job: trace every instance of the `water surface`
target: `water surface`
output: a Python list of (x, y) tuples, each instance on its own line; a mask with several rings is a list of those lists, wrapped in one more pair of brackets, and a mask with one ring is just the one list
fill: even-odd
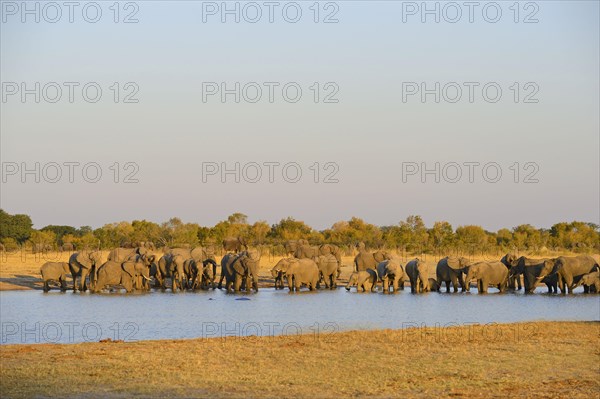
[(431, 293), (422, 295), (413, 295), (408, 288), (396, 295), (370, 294), (347, 292), (343, 289), (292, 294), (285, 290), (263, 288), (257, 294), (227, 294), (219, 290), (212, 291), (171, 293), (158, 291), (140, 294), (90, 294), (30, 291), (0, 291), (0, 317), (2, 325), (1, 344), (58, 342), (65, 343), (95, 341), (107, 338), (130, 341), (139, 340), (234, 336), (326, 333), (359, 329), (364, 330), (389, 328), (398, 329), (413, 326), (440, 326), (473, 323), (485, 324), (540, 320), (600, 320), (600, 295), (582, 295), (578, 289), (574, 295), (548, 295), (545, 288), (539, 288), (533, 296), (516, 293), (496, 294), (492, 288), (486, 296), (474, 292), (466, 294)]

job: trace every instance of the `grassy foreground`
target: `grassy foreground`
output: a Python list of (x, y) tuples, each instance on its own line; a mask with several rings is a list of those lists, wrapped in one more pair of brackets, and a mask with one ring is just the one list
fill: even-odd
[(400, 330), (354, 331), (317, 337), (313, 335), (295, 336), (146, 341), (131, 343), (113, 342), (58, 345), (53, 344), (0, 346), (0, 397), (193, 397), (427, 397), (501, 397), (596, 398), (600, 396), (600, 322), (536, 322), (498, 325), (491, 330), (483, 327), (457, 327), (441, 330), (432, 328)]

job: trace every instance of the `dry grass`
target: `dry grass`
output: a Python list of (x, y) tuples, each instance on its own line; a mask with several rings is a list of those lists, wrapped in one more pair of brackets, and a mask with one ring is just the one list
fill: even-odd
[[(17, 253), (0, 253), (0, 290), (42, 289), (42, 280), (39, 272), (41, 265), (47, 261), (68, 261), (70, 253), (51, 252), (45, 255), (39, 254), (32, 254), (30, 250)], [(269, 271), (282, 257), (265, 255), (261, 259), (260, 286), (272, 286), (273, 282)], [(341, 279), (345, 282), (352, 271), (354, 256), (346, 256), (341, 259), (343, 265)], [(435, 277), (435, 266), (438, 260), (445, 255), (418, 255), (421, 259), (432, 266), (433, 277)], [(503, 254), (491, 254), (489, 255), (477, 255), (469, 257), (472, 261), (491, 260), (499, 260)], [(563, 255), (575, 255), (571, 253), (551, 253), (546, 251), (542, 254), (528, 254), (532, 257), (553, 257)], [(403, 263), (415, 257), (411, 254), (396, 254)], [(107, 259), (108, 251), (103, 251), (103, 258)], [(596, 259), (600, 259), (600, 255), (593, 255)], [(158, 251), (156, 255), (162, 255)], [(221, 257), (217, 257), (219, 262)]]
[(0, 346), (0, 397), (16, 397), (273, 397), (485, 397), (597, 398), (600, 394), (600, 324), (596, 322), (539, 322), (500, 325), (492, 331), (482, 328), (455, 327), (442, 331), (431, 328), (406, 330), (354, 331), (325, 336), (293, 336), (150, 341), (131, 343), (105, 343), (21, 345)]

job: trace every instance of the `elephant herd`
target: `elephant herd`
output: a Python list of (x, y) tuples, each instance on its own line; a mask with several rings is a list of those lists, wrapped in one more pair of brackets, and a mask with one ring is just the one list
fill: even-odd
[(549, 293), (558, 293), (558, 287), (562, 293), (572, 293), (578, 286), (583, 285), (585, 293), (600, 293), (600, 266), (593, 257), (586, 255), (568, 257), (562, 256), (555, 258), (534, 259), (509, 253), (497, 261), (471, 262), (463, 257), (446, 257), (440, 260), (435, 268), (417, 258), (409, 261), (404, 266), (384, 251), (370, 253), (365, 250), (364, 245), (358, 244), (359, 254), (354, 258), (355, 272), (351, 275), (346, 289), (355, 286), (363, 292), (374, 291), (378, 283), (382, 284), (383, 292), (403, 290), (405, 279), (409, 281), (412, 293), (440, 291), (444, 283), (447, 292), (457, 292), (459, 286), (462, 292), (469, 291), (471, 281), (476, 280), (478, 293), (487, 293), (489, 286), (496, 287), (501, 293), (508, 289), (522, 289), (523, 284), (526, 293), (532, 293), (539, 283), (547, 284)]
[[(102, 262), (100, 251), (82, 251), (73, 253), (67, 262), (46, 262), (41, 269), (45, 293), (50, 289), (50, 283), (60, 283), (60, 290), (67, 291), (67, 276), (72, 276), (74, 290), (97, 292), (122, 286), (128, 292), (149, 290), (152, 286), (164, 290), (170, 287), (171, 291), (224, 288), (227, 292), (258, 291), (261, 252), (249, 249), (245, 242), (235, 239), (222, 245), (230, 250), (221, 259), (220, 277), (217, 284), (217, 263), (213, 248), (207, 247), (166, 249), (159, 259), (146, 245), (133, 248), (115, 248), (109, 252), (107, 262)], [(362, 243), (357, 245), (358, 253), (354, 259), (354, 269), (346, 285), (347, 291), (354, 287), (361, 292), (374, 292), (380, 284), (384, 293), (403, 291), (407, 280), (413, 293), (440, 291), (445, 284), (446, 292), (469, 291), (471, 281), (476, 280), (478, 293), (486, 293), (490, 285), (501, 291), (524, 288), (527, 293), (533, 292), (539, 283), (547, 284), (549, 293), (572, 293), (576, 287), (583, 285), (585, 293), (591, 292), (600, 293), (600, 267), (593, 257), (586, 255), (538, 259), (507, 254), (498, 261), (471, 262), (464, 257), (446, 257), (440, 260), (435, 268), (417, 257), (403, 265), (387, 251), (368, 252)], [(323, 286), (328, 289), (335, 289), (341, 272), (341, 250), (331, 243), (313, 247), (305, 240), (287, 241), (285, 246), (288, 256), (278, 261), (271, 270), (275, 288), (282, 289), (287, 284), (289, 291), (299, 291), (303, 285), (312, 291)]]

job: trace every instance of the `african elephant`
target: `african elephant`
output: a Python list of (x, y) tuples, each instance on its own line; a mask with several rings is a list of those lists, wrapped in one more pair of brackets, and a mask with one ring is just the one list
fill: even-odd
[(458, 292), (458, 284), (460, 284), (461, 290), (463, 292), (467, 291), (463, 278), (464, 269), (469, 263), (468, 259), (461, 257), (444, 257), (437, 264), (436, 271), (437, 283), (441, 288), (442, 282), (445, 282), (446, 288), (446, 292), (450, 292), (450, 283), (452, 283), (454, 292)]
[(149, 289), (150, 275), (149, 277), (151, 265), (154, 261), (154, 255), (150, 255), (150, 260), (148, 257), (140, 255), (137, 259), (133, 260), (129, 260), (122, 263), (122, 268), (126, 271), (133, 276), (133, 288), (137, 290), (145, 290)]
[[(233, 262), (233, 269), (238, 273), (242, 273), (243, 269), (243, 275), (240, 280), (241, 282), (240, 290), (245, 290), (250, 293), (251, 288), (258, 292), (258, 279), (261, 255), (258, 250), (248, 250), (240, 252)], [(234, 286), (235, 288), (235, 281)]]
[(562, 293), (569, 292), (567, 293), (572, 293), (578, 282), (583, 275), (593, 272), (595, 268), (600, 268), (598, 262), (592, 257), (588, 255), (578, 255), (580, 256), (568, 257), (561, 256), (555, 259), (554, 262), (558, 276), (559, 284)]
[(234, 263), (240, 254), (234, 253), (228, 253), (222, 258), (221, 265), (221, 276), (218, 287), (220, 289), (222, 288), (222, 284), (223, 278), (225, 281), (225, 287), (227, 292), (231, 292), (233, 287), (233, 292), (239, 292), (242, 284), (242, 280), (246, 278), (247, 270), (244, 270), (244, 266), (241, 262), (237, 263), (237, 271), (234, 267)]
[(98, 251), (80, 251), (72, 254), (69, 259), (69, 266), (73, 280), (73, 292), (77, 291), (77, 278), (80, 277), (80, 284), (79, 289), (83, 291), (87, 290), (87, 286), (86, 279), (89, 273), (90, 277), (90, 286), (93, 287), (96, 279), (96, 270), (102, 262), (101, 261), (101, 253)]
[(390, 260), (385, 260), (379, 263), (377, 267), (377, 274), (378, 278), (382, 283), (383, 293), (386, 294), (390, 292), (390, 287), (393, 288), (393, 292), (397, 293), (399, 288), (403, 290), (404, 288), (404, 269), (400, 262), (394, 259), (388, 259)]
[(320, 279), (322, 278), (324, 282), (326, 288), (335, 289), (337, 286), (336, 280), (338, 276), (338, 261), (332, 253), (327, 255), (320, 255), (316, 258), (316, 262), (319, 269), (320, 275)]
[(577, 285), (584, 285), (584, 293), (600, 293), (600, 271), (593, 271), (595, 272), (588, 273), (582, 276), (577, 284)]
[(355, 271), (364, 271), (370, 269), (376, 270), (378, 262), (375, 259), (372, 253), (366, 251), (365, 247), (360, 247), (359, 252), (354, 259)]
[(227, 288), (228, 278), (232, 285), (235, 277), (233, 273), (231, 268), (231, 264), (237, 255), (238, 254), (232, 253), (226, 253), (223, 257), (221, 261), (221, 269), (220, 278), (219, 282), (217, 286), (218, 289), (222, 289), (223, 280), (225, 280), (226, 286)]
[(372, 255), (375, 260), (378, 264), (386, 260), (388, 260), (392, 259), (392, 255), (389, 252), (381, 250), (379, 250), (374, 252), (373, 251)]
[(143, 247), (139, 247), (129, 248), (120, 247), (112, 249), (109, 253), (107, 260), (118, 262), (124, 262), (128, 260), (135, 260), (138, 255), (149, 255), (150, 253), (149, 249)]
[(144, 273), (136, 273), (134, 284), (134, 288), (137, 289), (150, 290), (150, 281), (149, 277), (152, 266), (155, 262), (156, 256), (154, 255), (142, 255), (136, 254), (128, 258), (125, 262), (137, 262), (142, 263), (145, 267)]
[(508, 269), (501, 261), (494, 261), (492, 262), (477, 262), (467, 266), (466, 271), (465, 283), (468, 291), (470, 288), (469, 284), (471, 280), (476, 279), (479, 293), (487, 293), (489, 285), (497, 286), (501, 293), (504, 292), (507, 286), (508, 278)]
[(215, 282), (216, 268), (216, 262), (210, 258), (203, 261), (197, 261), (191, 258), (184, 261), (184, 271), (185, 281), (184, 285), (194, 290), (199, 288), (204, 289), (208, 289), (209, 285), (214, 289), (216, 288)]
[(429, 278), (428, 280), (430, 292), (439, 292), (441, 288), (441, 286), (437, 281), (437, 279), (433, 278)]
[(353, 272), (350, 276), (348, 282), (346, 286), (346, 290), (349, 291), (352, 286), (357, 286), (357, 291), (362, 290), (362, 292), (374, 292), (377, 280), (377, 273), (372, 269), (365, 270), (367, 271)]
[(63, 292), (67, 290), (66, 278), (70, 273), (69, 263), (65, 262), (47, 262), (42, 265), (40, 272), (44, 283), (43, 290), (44, 292), (48, 292), (50, 288), (49, 282), (56, 282), (60, 283), (60, 288)]
[(331, 254), (335, 257), (338, 264), (338, 267), (336, 279), (337, 277), (338, 279), (341, 272), (342, 262), (342, 258), (341, 260), (342, 253), (341, 249), (337, 246), (332, 244), (324, 244), (319, 247), (319, 254), (322, 255), (327, 255)]
[(38, 243), (33, 243), (32, 246), (32, 252), (33, 254), (42, 253), (46, 253), (52, 250), (53, 248), (50, 244)]
[(517, 266), (519, 258), (516, 254), (512, 253), (508, 253), (499, 260), (509, 269), (508, 289), (518, 290), (522, 290), (521, 275), (513, 272), (513, 268)]
[(309, 245), (309, 244), (308, 240), (303, 239), (299, 239), (297, 240), (289, 240), (284, 243), (284, 247), (286, 252), (286, 254), (290, 255), (294, 256), (293, 255), (296, 251), (298, 248), (298, 246), (305, 245)]
[(300, 259), (290, 262), (286, 272), (286, 275), (290, 292), (295, 291), (293, 290), (299, 291), (302, 284), (306, 284), (311, 291), (316, 289), (319, 278), (319, 270), (315, 261), (311, 259)]
[(199, 284), (201, 289), (207, 289), (210, 287), (214, 290), (216, 286), (215, 282), (217, 265), (215, 260), (209, 258), (202, 261), (202, 268), (200, 271), (199, 267), (196, 276), (196, 280), (200, 279)]
[(155, 244), (153, 242), (149, 241), (139, 241), (136, 246), (146, 248), (153, 251), (156, 250)]
[(75, 250), (75, 246), (74, 244), (69, 242), (65, 242), (60, 248), (61, 251), (66, 252), (71, 252)]
[(303, 244), (298, 246), (296, 251), (293, 256), (299, 259), (316, 259), (319, 255), (319, 247), (315, 246), (306, 245)]
[(174, 293), (177, 289), (182, 290), (186, 288), (184, 284), (185, 273), (184, 272), (184, 264), (185, 260), (183, 256), (177, 254), (170, 257), (170, 261), (167, 262), (168, 272), (167, 274), (171, 276), (171, 288)]
[(411, 286), (411, 293), (430, 292), (429, 277), (431, 273), (430, 266), (424, 262), (417, 258), (415, 258), (407, 263), (405, 267), (405, 273), (409, 278)]
[(274, 279), (275, 289), (284, 289), (284, 282), (283, 280), (285, 276), (287, 270), (290, 263), (296, 261), (296, 258), (281, 258), (277, 263), (271, 270), (271, 274)]
[(540, 282), (545, 283), (548, 288), (548, 293), (558, 293), (558, 276), (556, 273), (558, 269), (553, 266), (554, 259), (549, 259), (545, 258), (541, 259), (534, 259), (523, 256), (512, 262), (513, 266), (509, 269), (509, 279), (511, 275), (520, 280), (520, 276), (523, 275), (525, 291), (527, 293), (532, 293)]
[(155, 287), (159, 287), (164, 290), (166, 287), (166, 279), (171, 277), (171, 267), (172, 255), (163, 255), (159, 260), (153, 267), (151, 266), (150, 276), (155, 278)]
[(198, 267), (195, 260), (191, 258), (187, 258), (189, 259), (185, 259), (183, 266), (184, 273), (183, 276), (183, 284), (184, 288), (192, 288), (195, 278), (195, 274), (197, 271)]
[(125, 269), (120, 263), (113, 261), (108, 261), (98, 268), (98, 276), (97, 281), (92, 290), (94, 292), (99, 292), (108, 287), (113, 286), (122, 286), (128, 293), (133, 291), (133, 287), (135, 275), (134, 274), (135, 265), (128, 265)]
[(242, 237), (227, 237), (222, 241), (223, 249), (226, 251), (232, 251), (236, 253), (248, 249), (248, 246), (246, 240)]

